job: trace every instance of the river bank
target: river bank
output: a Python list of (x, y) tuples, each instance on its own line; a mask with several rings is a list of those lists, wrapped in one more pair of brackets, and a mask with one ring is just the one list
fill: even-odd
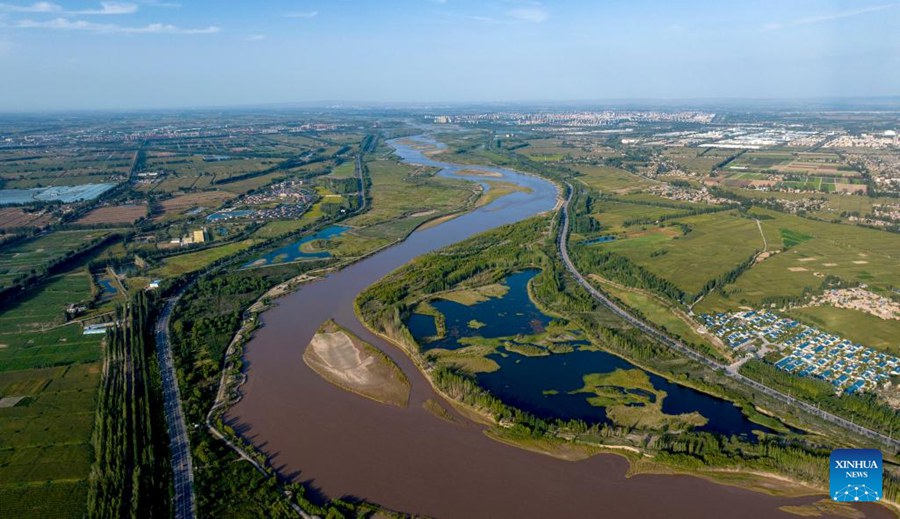
[[(285, 478), (306, 483), (329, 496), (355, 495), (394, 509), (440, 517), (499, 517), (588, 516), (602, 510), (606, 515), (656, 517), (668, 515), (674, 509), (693, 517), (790, 517), (780, 506), (810, 504), (815, 498), (786, 499), (767, 496), (690, 477), (643, 475), (625, 478), (630, 465), (619, 456), (596, 456), (575, 463), (505, 445), (484, 435), (484, 426), (467, 420), (453, 422), (437, 417), (423, 406), (429, 400), (442, 399), (405, 353), (371, 332), (356, 319), (353, 302), (360, 291), (417, 256), (493, 228), (551, 210), (558, 202), (557, 189), (547, 181), (501, 169), (505, 179), (530, 186), (531, 193), (517, 192), (435, 226), (412, 233), (406, 241), (307, 284), (279, 300), (259, 317), (263, 325), (245, 346), (243, 398), (225, 413), (228, 424), (260, 450)], [(302, 349), (322, 323), (331, 318), (389, 356), (410, 379), (410, 403), (406, 409), (380, 405), (339, 389), (320, 378), (301, 361)], [(429, 161), (417, 152), (406, 155), (407, 159)]]

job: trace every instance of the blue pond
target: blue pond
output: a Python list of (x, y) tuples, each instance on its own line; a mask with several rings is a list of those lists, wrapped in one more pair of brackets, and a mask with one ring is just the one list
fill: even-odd
[(599, 243), (604, 243), (614, 241), (616, 237), (612, 235), (606, 235), (587, 240), (582, 242), (583, 245), (587, 245)]
[(340, 235), (350, 228), (342, 226), (330, 226), (289, 245), (273, 250), (265, 255), (246, 264), (242, 267), (261, 266), (278, 263), (282, 263), (305, 259), (329, 258), (332, 255), (328, 252), (324, 251), (312, 253), (307, 253), (300, 250), (303, 244), (316, 240), (322, 240), (332, 238)]
[[(501, 368), (495, 372), (476, 374), (478, 383), (508, 404), (545, 418), (580, 419), (590, 423), (609, 423), (604, 409), (591, 405), (587, 400), (589, 394), (568, 394), (583, 387), (583, 376), (593, 373), (607, 373), (619, 369), (639, 369), (628, 361), (603, 351), (582, 351), (538, 357), (530, 357), (503, 350), (490, 356)], [(407, 324), (414, 338), (426, 349), (438, 348), (451, 349), (462, 347), (457, 340), (463, 337), (479, 336), (489, 338), (539, 333), (551, 320), (528, 299), (527, 284), (538, 272), (534, 269), (510, 275), (505, 281), (510, 289), (507, 295), (470, 306), (439, 300), (431, 302), (446, 318), (447, 337), (430, 343), (426, 339), (437, 334), (433, 317), (413, 313)], [(647, 373), (654, 387), (667, 393), (662, 403), (662, 411), (668, 414), (698, 412), (708, 419), (708, 423), (696, 429), (727, 435), (742, 435), (753, 440), (752, 430), (772, 431), (748, 420), (738, 407), (729, 402), (671, 382), (652, 373)], [(474, 318), (486, 325), (476, 330), (469, 327), (468, 322)], [(544, 391), (556, 391), (550, 395)]]
[(102, 290), (102, 297), (110, 297), (115, 295), (118, 291), (117, 289), (110, 279), (106, 278), (99, 278), (98, 282)]
[(218, 212), (211, 214), (207, 217), (207, 221), (214, 222), (212, 221), (225, 220), (235, 218), (240, 218), (252, 215), (255, 212), (251, 210), (236, 210), (232, 211), (226, 211)]
[[(527, 284), (539, 271), (527, 270), (509, 275), (504, 282), (511, 289), (503, 298), (493, 298), (478, 304), (469, 306), (446, 300), (432, 301), (432, 305), (445, 316), (446, 335), (443, 339), (426, 343), (419, 339), (436, 335), (436, 329), (433, 317), (414, 313), (407, 324), (414, 337), (427, 349), (437, 348), (456, 349), (463, 346), (456, 341), (460, 338), (476, 335), (487, 338), (504, 337), (520, 334), (529, 335), (542, 332), (551, 319), (537, 309), (527, 295)], [(467, 325), (474, 318), (485, 325), (476, 331)]]

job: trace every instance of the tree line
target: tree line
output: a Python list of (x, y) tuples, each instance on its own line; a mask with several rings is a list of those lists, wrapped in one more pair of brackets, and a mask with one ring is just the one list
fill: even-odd
[(104, 368), (96, 411), (93, 444), (95, 456), (89, 480), (88, 511), (90, 518), (168, 517), (170, 513), (171, 475), (169, 464), (160, 374), (154, 351), (153, 325), (157, 306), (143, 291), (138, 291), (130, 302), (117, 308), (116, 315), (118, 325), (110, 329), (106, 338)]

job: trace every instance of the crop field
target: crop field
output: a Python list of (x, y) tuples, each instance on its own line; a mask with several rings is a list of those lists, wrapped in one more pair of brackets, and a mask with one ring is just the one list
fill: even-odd
[(234, 197), (234, 194), (226, 191), (218, 190), (203, 191), (178, 195), (160, 202), (159, 205), (162, 211), (161, 217), (171, 217), (179, 215), (189, 210), (200, 207), (208, 209), (213, 209), (218, 207), (225, 201)]
[(327, 146), (328, 143), (318, 138), (307, 135), (294, 133), (290, 134), (263, 134), (220, 137), (205, 137), (201, 139), (176, 137), (169, 139), (162, 139), (154, 140), (151, 148), (148, 152), (148, 157), (160, 157), (178, 155), (234, 156), (239, 157), (249, 156), (264, 157), (284, 157)]
[(574, 145), (562, 139), (534, 139), (528, 141), (528, 146), (514, 150), (527, 156), (532, 160), (540, 162), (549, 162), (560, 161), (566, 159), (577, 159), (589, 157), (593, 154), (590, 149), (583, 147)]
[(725, 170), (730, 173), (723, 184), (735, 187), (766, 186), (789, 190), (815, 191), (829, 193), (835, 192), (865, 194), (866, 190), (865, 182), (859, 172), (844, 162), (840, 156), (831, 152), (797, 152), (768, 150), (747, 152), (727, 166)]
[(576, 179), (591, 188), (602, 192), (625, 193), (642, 189), (655, 184), (653, 182), (624, 170), (612, 167), (602, 166), (580, 166), (574, 166), (574, 169), (583, 174)]
[[(763, 250), (763, 242), (754, 220), (739, 216), (735, 211), (682, 218), (674, 221), (688, 226), (691, 230), (685, 236), (679, 227), (673, 226), (652, 227), (638, 226), (631, 227), (625, 235), (611, 242), (586, 246), (599, 247), (621, 254), (657, 275), (672, 282), (687, 293), (698, 293), (706, 282), (727, 272), (759, 250)], [(596, 216), (603, 225), (604, 212)]]
[(679, 213), (681, 210), (673, 208), (661, 207), (632, 203), (628, 203), (605, 200), (594, 205), (601, 211), (593, 215), (596, 220), (600, 222), (603, 233), (624, 231), (626, 229), (623, 225), (625, 221), (641, 218), (648, 218), (655, 219), (660, 217)]
[(28, 240), (0, 249), (0, 287), (10, 285), (17, 276), (29, 273), (34, 268), (39, 268), (63, 257), (69, 252), (74, 250), (86, 243), (109, 234), (109, 230), (89, 230), (87, 231), (60, 231), (34, 239)]
[(147, 206), (143, 205), (129, 204), (124, 205), (100, 207), (91, 211), (77, 221), (76, 223), (83, 224), (129, 224), (147, 215)]
[(4, 182), (4, 188), (12, 189), (114, 182), (124, 180), (130, 170), (134, 154), (134, 150), (115, 150), (84, 148), (42, 148), (29, 149), (26, 154), (18, 150), (0, 151), (0, 177)]
[(662, 151), (662, 155), (666, 158), (674, 162), (686, 171), (703, 176), (708, 175), (716, 164), (721, 162), (734, 153), (734, 150), (730, 150), (711, 148), (665, 147)]
[(65, 323), (65, 310), (67, 304), (89, 299), (92, 293), (91, 281), (87, 273), (79, 271), (76, 271), (50, 278), (26, 294), (0, 306), (0, 333), (9, 333), (44, 330)]
[(729, 170), (734, 170), (756, 172), (761, 172), (767, 170), (773, 170), (775, 166), (788, 164), (793, 158), (792, 152), (770, 150), (760, 151), (751, 150), (745, 153), (730, 163), (725, 167)]
[(7, 208), (0, 208), (0, 229), (32, 227), (42, 227), (56, 221), (56, 219), (52, 214), (45, 210), (30, 212), (18, 207), (9, 207)]
[(86, 272), (75, 271), (50, 279), (19, 300), (0, 308), (0, 397), (22, 398), (13, 406), (0, 408), (0, 499), (4, 517), (83, 517), (86, 507), (87, 481), (92, 460), (91, 435), (94, 422), (95, 399), (101, 372), (101, 335), (84, 336), (79, 325), (73, 324), (46, 329), (64, 322), (64, 312), (68, 303), (88, 299), (91, 293), (91, 282)]

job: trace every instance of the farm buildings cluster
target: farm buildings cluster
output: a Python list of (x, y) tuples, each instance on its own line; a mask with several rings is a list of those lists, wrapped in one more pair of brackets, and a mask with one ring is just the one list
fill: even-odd
[(751, 310), (731, 313), (703, 314), (700, 318), (709, 331), (713, 332), (732, 348), (749, 348), (754, 344), (758, 344), (760, 354), (775, 350), (786, 354), (774, 364), (779, 369), (802, 376), (811, 376), (830, 382), (838, 393), (847, 394), (871, 390), (888, 381), (891, 376), (900, 375), (900, 358), (861, 345), (840, 337), (780, 316), (772, 312)]

